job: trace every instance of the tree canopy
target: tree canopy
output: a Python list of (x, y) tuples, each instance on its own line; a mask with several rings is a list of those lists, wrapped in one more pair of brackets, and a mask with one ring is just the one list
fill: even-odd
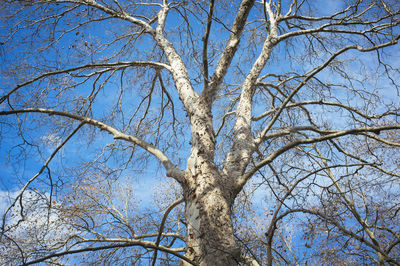
[(210, 0), (175, 1), (159, 0), (132, 1), (120, 0), (1, 0), (0, 45), (0, 119), (1, 179), (0, 264), (27, 265), (43, 262), (60, 265), (83, 264), (221, 265), (326, 264), (400, 264), (400, 122), (399, 66), (400, 2), (393, 0), (242, 1)]

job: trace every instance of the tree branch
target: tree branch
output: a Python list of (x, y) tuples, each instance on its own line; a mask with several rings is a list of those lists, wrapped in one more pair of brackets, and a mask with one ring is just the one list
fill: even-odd
[(271, 24), (269, 34), (265, 40), (261, 51), (243, 83), (241, 92), (239, 102), (235, 111), (236, 119), (233, 129), (233, 145), (227, 156), (223, 171), (229, 174), (234, 179), (242, 175), (246, 168), (253, 152), (256, 146), (251, 130), (251, 124), (252, 104), (254, 93), (255, 84), (262, 70), (269, 59), (272, 49), (275, 45), (278, 28), (277, 19), (273, 13), (269, 3), (265, 2), (265, 5), (269, 18)]
[(163, 68), (171, 72), (171, 67), (164, 63), (148, 61), (132, 61), (130, 62), (124, 62), (104, 63), (100, 63), (88, 64), (81, 66), (71, 68), (67, 69), (63, 69), (44, 73), (21, 84), (19, 84), (11, 90), (5, 95), (0, 98), (0, 104), (4, 102), (10, 95), (19, 89), (23, 87), (31, 84), (39, 80), (47, 77), (61, 74), (68, 73), (79, 70), (97, 68), (121, 68), (119, 69), (135, 66), (149, 66), (155, 68)]
[[(322, 136), (313, 138), (305, 139), (299, 139), (287, 144), (281, 148), (276, 151), (272, 153), (266, 158), (261, 161), (255, 166), (248, 171), (248, 172), (241, 176), (237, 183), (237, 184), (241, 189), (245, 184), (256, 172), (256, 171), (260, 169), (264, 166), (270, 163), (283, 153), (291, 149), (300, 145), (306, 144), (310, 144), (320, 142), (337, 138), (348, 135), (354, 135), (363, 134), (367, 132), (376, 133), (382, 131), (393, 130), (400, 129), (400, 125), (389, 125), (391, 126), (386, 126), (370, 128), (358, 128), (346, 130), (334, 131), (324, 131), (328, 134)], [(321, 133), (325, 133), (321, 130), (317, 130)]]
[(204, 81), (204, 90), (206, 90), (208, 86), (209, 81), (208, 64), (208, 41), (211, 27), (213, 14), (214, 10), (214, 5), (215, 1), (214, 0), (210, 0), (207, 22), (205, 33), (203, 39), (202, 37), (203, 45), (203, 61)]
[(260, 143), (266, 134), (272, 127), (279, 117), (281, 113), (286, 107), (291, 100), (298, 92), (309, 80), (326, 67), (338, 56), (344, 53), (349, 50), (357, 50), (361, 52), (367, 52), (380, 49), (389, 46), (393, 45), (397, 43), (400, 36), (399, 34), (396, 38), (388, 42), (378, 45), (367, 48), (364, 48), (358, 45), (353, 45), (345, 47), (341, 49), (336, 52), (327, 60), (322, 64), (309, 73), (299, 84), (296, 88), (294, 88), (290, 94), (284, 101), (275, 113), (274, 117), (270, 121), (263, 131), (259, 135), (256, 140), (257, 145)]
[(306, 213), (318, 216), (322, 218), (324, 220), (332, 224), (346, 235), (353, 238), (357, 239), (359, 242), (363, 243), (369, 247), (382, 254), (385, 260), (392, 263), (396, 265), (400, 265), (400, 263), (395, 260), (392, 258), (383, 250), (378, 246), (368, 241), (363, 237), (360, 236), (353, 232), (348, 230), (339, 224), (336, 220), (332, 219), (321, 212), (316, 210), (310, 210), (302, 208), (297, 208), (295, 209), (291, 209), (286, 211), (276, 218), (276, 222), (277, 221), (292, 213), (299, 212)]
[(164, 4), (158, 15), (158, 24), (156, 29), (153, 33), (153, 37), (154, 39), (164, 52), (166, 56), (171, 67), (171, 71), (175, 85), (181, 100), (185, 108), (190, 116), (198, 107), (194, 102), (198, 98), (198, 94), (194, 90), (189, 77), (188, 71), (181, 57), (171, 42), (165, 37), (163, 32), (167, 15), (169, 10), (169, 7), (165, 0)]
[[(183, 202), (184, 202), (184, 199), (182, 198), (180, 199), (179, 199), (174, 202), (169, 206), (168, 207), (163, 216), (158, 233), (158, 235), (155, 243), (156, 247), (159, 247), (159, 244), (161, 240), (162, 232), (163, 232), (166, 220), (170, 212), (178, 205)], [(154, 266), (156, 262), (157, 256), (157, 249), (155, 249), (153, 259), (152, 266)]]
[[(380, 119), (385, 116), (394, 115), (400, 115), (400, 113), (392, 112), (386, 112), (381, 114), (369, 115), (366, 114), (353, 107), (341, 103), (335, 102), (329, 102), (321, 100), (310, 100), (312, 101), (307, 101), (291, 103), (286, 105), (285, 109), (299, 106), (310, 105), (321, 105), (334, 106), (342, 108), (346, 110), (351, 113), (354, 113), (361, 117), (369, 120), (376, 119)], [(276, 113), (279, 108), (273, 108), (257, 116), (252, 117), (252, 121), (258, 121), (267, 116)]]
[(225, 76), (233, 58), (239, 46), (240, 38), (250, 11), (255, 3), (255, 0), (243, 0), (240, 5), (239, 10), (235, 18), (234, 22), (229, 39), (226, 45), (222, 55), (219, 60), (217, 64), (216, 68), (208, 86), (202, 93), (205, 98), (207, 103), (211, 106), (215, 98), (219, 86), (222, 82)]
[[(146, 248), (156, 249), (173, 255), (193, 265), (197, 265), (195, 263), (183, 255), (180, 254), (172, 249), (162, 246), (157, 246), (153, 243), (148, 241), (133, 240), (129, 240), (128, 242), (120, 244), (114, 244), (105, 246), (91, 247), (84, 248), (76, 250), (69, 250), (62, 252), (52, 254), (39, 259), (38, 259), (24, 263), (23, 265), (28, 265), (35, 264), (46, 261), (51, 258), (60, 257), (65, 255), (81, 253), (86, 252), (91, 252), (101, 250), (119, 248), (137, 246), (141, 247)], [(96, 242), (104, 242), (106, 241), (100, 240), (96, 240)]]
[(5, 229), (6, 217), (9, 211), (14, 207), (18, 200), (20, 204), (20, 214), (22, 218), (24, 217), (23, 210), (23, 194), (28, 187), (36, 178), (42, 174), (45, 169), (47, 169), (49, 164), (63, 146), (75, 135), (84, 124), (82, 121), (74, 130), (73, 130), (61, 144), (57, 146), (57, 147), (52, 153), (38, 172), (30, 179), (25, 184), (11, 204), (6, 210), (3, 215), (0, 236), (0, 241), (5, 233)]
[(66, 117), (88, 124), (92, 125), (100, 129), (108, 132), (114, 136), (114, 139), (119, 139), (128, 141), (137, 145), (141, 147), (150, 153), (154, 155), (157, 159), (161, 161), (165, 168), (167, 172), (167, 176), (171, 177), (175, 179), (179, 182), (184, 182), (184, 175), (183, 171), (176, 167), (163, 152), (154, 146), (135, 136), (130, 135), (122, 132), (112, 127), (97, 120), (91, 118), (78, 115), (66, 112), (48, 109), (38, 108), (27, 108), (25, 109), (14, 110), (4, 111), (0, 111), (0, 115), (6, 115), (22, 113), (42, 113)]

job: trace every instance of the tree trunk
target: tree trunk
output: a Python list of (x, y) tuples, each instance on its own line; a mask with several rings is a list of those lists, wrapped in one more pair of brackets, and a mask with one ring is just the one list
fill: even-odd
[(185, 212), (187, 225), (187, 251), (186, 256), (199, 265), (219, 266), (220, 265), (237, 265), (240, 255), (240, 250), (234, 238), (232, 221), (231, 216), (231, 209), (236, 195), (232, 178), (222, 173), (214, 163), (215, 149), (215, 137), (213, 129), (211, 111), (203, 98), (192, 98), (192, 113), (190, 113), (192, 142), (192, 147), (190, 156), (187, 163), (187, 168), (185, 172), (185, 180), (182, 185), (186, 204), (186, 208)]
[(237, 265), (240, 257), (240, 250), (234, 238), (232, 221), (231, 216), (231, 208), (234, 200), (232, 194), (226, 192), (227, 187), (223, 188), (221, 182), (208, 182), (211, 181), (222, 181), (221, 175), (210, 180), (210, 176), (206, 174), (202, 176), (197, 176), (197, 186), (185, 191), (187, 232), (188, 237), (187, 242), (187, 256), (199, 265), (230, 265)]

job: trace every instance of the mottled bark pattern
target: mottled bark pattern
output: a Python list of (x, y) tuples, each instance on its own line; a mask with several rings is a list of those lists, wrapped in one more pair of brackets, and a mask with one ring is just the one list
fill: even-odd
[(230, 192), (229, 185), (224, 185), (224, 182), (228, 182), (228, 178), (223, 178), (218, 171), (215, 166), (204, 162), (201, 166), (198, 167), (198, 172), (193, 176), (188, 171), (188, 180), (193, 180), (187, 186), (185, 190), (186, 208), (186, 218), (188, 234), (187, 247), (187, 256), (200, 265), (236, 265), (240, 256), (240, 250), (233, 236), (233, 229), (231, 217), (231, 209), (234, 198)]
[(188, 234), (187, 249), (187, 256), (200, 265), (235, 265), (239, 259), (240, 253), (238, 246), (234, 240), (232, 223), (231, 218), (231, 210), (234, 200), (234, 190), (233, 183), (228, 176), (224, 176), (218, 169), (214, 162), (215, 142), (214, 132), (212, 126), (212, 115), (202, 97), (198, 97), (194, 103), (196, 107), (190, 115), (192, 127), (192, 146), (191, 155), (188, 161), (187, 168), (185, 173), (184, 194), (186, 205), (186, 218)]

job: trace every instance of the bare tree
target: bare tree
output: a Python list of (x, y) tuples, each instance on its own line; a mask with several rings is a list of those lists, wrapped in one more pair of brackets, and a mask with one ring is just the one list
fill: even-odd
[[(95, 252), (96, 256), (74, 258), (94, 262), (170, 264), (208, 265), (267, 264), (341, 261), (340, 255), (348, 255), (348, 264), (357, 257), (369, 262), (400, 264), (398, 151), (399, 145), (399, 61), (397, 44), (400, 37), (400, 2), (387, 0), (349, 1), (201, 1), (135, 1), (111, 0), (3, 1), (1, 15), (2, 76), (1, 121), (2, 154), (8, 153), (7, 166), (15, 171), (3, 178), (17, 177), (12, 186), (21, 185), (2, 216), (1, 239), (17, 255), (6, 263), (34, 264), (39, 262), (64, 263), (75, 254)], [(158, 212), (145, 211), (144, 204), (136, 202), (135, 182), (150, 179), (154, 174), (174, 180), (160, 194), (166, 198), (156, 205)], [(64, 226), (61, 236), (51, 241), (44, 236), (57, 229), (51, 226), (33, 232), (28, 243), (15, 234), (32, 226), (32, 197), (26, 197), (28, 192), (38, 195), (48, 225)], [(261, 217), (253, 200), (263, 194), (266, 214)], [(29, 177), (38, 160), (44, 163)]]

